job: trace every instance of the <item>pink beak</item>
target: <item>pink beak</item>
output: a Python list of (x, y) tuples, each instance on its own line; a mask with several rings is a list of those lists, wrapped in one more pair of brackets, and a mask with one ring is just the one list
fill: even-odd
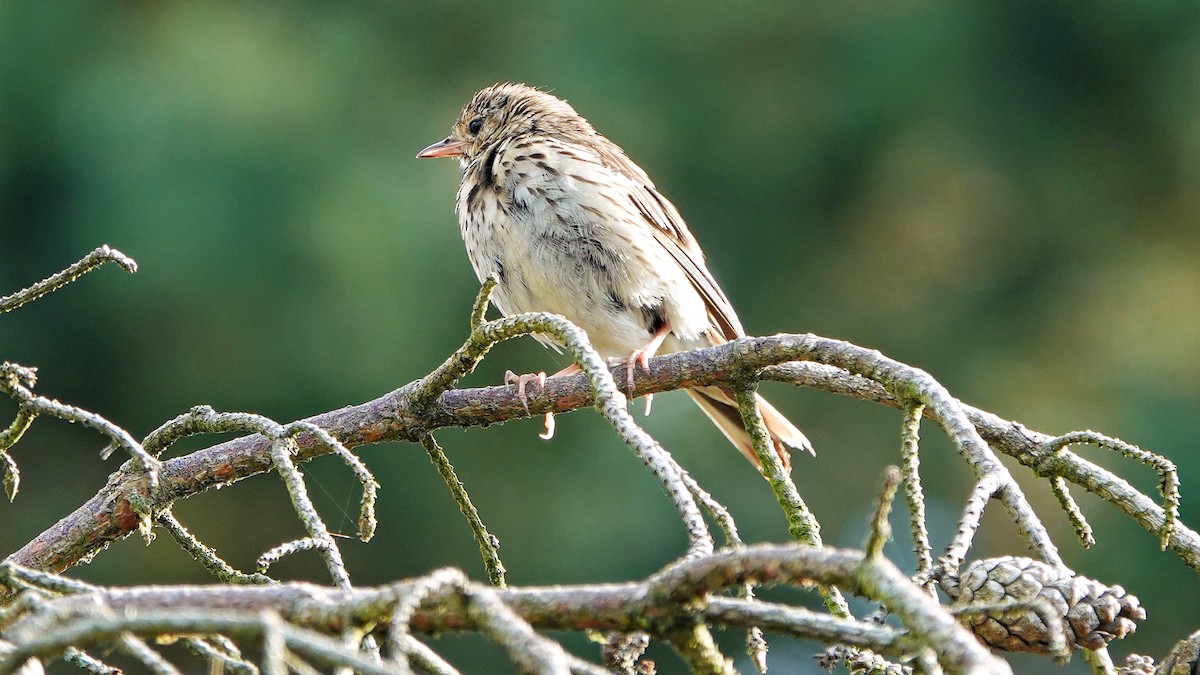
[(465, 143), (461, 141), (456, 141), (448, 137), (442, 141), (431, 145), (425, 148), (416, 155), (417, 158), (428, 158), (451, 157), (463, 156), (464, 152)]

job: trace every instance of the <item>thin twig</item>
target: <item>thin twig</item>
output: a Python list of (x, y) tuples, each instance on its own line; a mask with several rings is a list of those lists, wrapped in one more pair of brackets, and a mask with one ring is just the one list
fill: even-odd
[(138, 470), (144, 474), (152, 491), (157, 487), (160, 463), (146, 452), (138, 442), (126, 431), (98, 414), (48, 398), (33, 394), (19, 374), (23, 367), (6, 362), (0, 366), (0, 390), (16, 400), (28, 416), (46, 415), (91, 428), (110, 438), (115, 445), (126, 450), (131, 456)]
[[(772, 442), (758, 408), (755, 386), (735, 388), (735, 395), (743, 422), (762, 467), (763, 474), (771, 487), (788, 523), (789, 534), (798, 541), (817, 547), (823, 546), (819, 522), (801, 497), (794, 483), (774, 451)], [(848, 605), (837, 588), (822, 587), (821, 592), (826, 606), (835, 616), (846, 617), (850, 616)]]
[(111, 666), (79, 649), (72, 647), (65, 650), (63, 654), (63, 660), (78, 668), (94, 675), (121, 675), (122, 671), (118, 668)]
[(467, 520), (478, 546), (487, 573), (492, 585), (502, 589), (506, 586), (505, 577), (506, 570), (499, 556), (499, 539), (488, 531), (464, 486), (442, 449), (431, 435), (424, 435), (421, 441), (431, 461), (439, 473), (454, 499), (460, 511)]
[(330, 433), (317, 425), (304, 421), (297, 421), (283, 427), (283, 432), (293, 437), (302, 432), (312, 434), (333, 451), (353, 472), (358, 479), (363, 491), (363, 495), (360, 501), (360, 513), (357, 530), (360, 541), (367, 542), (371, 540), (377, 528), (377, 521), (375, 509), (379, 484), (365, 464)]
[(1161, 546), (1165, 551), (1176, 529), (1180, 501), (1178, 473), (1175, 464), (1166, 458), (1115, 438), (1109, 437), (1093, 431), (1086, 430), (1069, 433), (1047, 441), (1042, 444), (1041, 451), (1057, 455), (1069, 445), (1089, 443), (1118, 452), (1124, 456), (1134, 459), (1154, 469), (1159, 476), (1159, 490), (1163, 497), (1164, 522), (1159, 532)]
[(960, 519), (955, 534), (938, 564), (941, 571), (950, 572), (958, 569), (964, 561), (975, 534), (979, 528), (984, 511), (988, 502), (1001, 488), (1001, 478), (994, 474), (989, 474), (977, 482), (965, 503), (962, 517)]
[(492, 294), (499, 281), (494, 277), (488, 277), (483, 281), (471, 311), (469, 329), (473, 332), (477, 329), (485, 322), (488, 305)]
[(283, 480), (294, 508), (310, 537), (322, 545), (313, 547), (320, 553), (335, 584), (340, 587), (347, 588), (351, 587), (348, 571), (342, 558), (340, 550), (309, 497), (302, 475), (291, 458), (295, 444), (293, 439), (287, 437), (276, 439), (272, 446), (272, 457), (277, 467), (277, 471)]
[(244, 573), (231, 566), (207, 546), (194, 537), (182, 523), (178, 521), (170, 511), (157, 512), (155, 519), (158, 524), (165, 528), (181, 547), (196, 559), (219, 579), (226, 583), (251, 584), (276, 583), (273, 579), (261, 573), (249, 574)]
[(261, 554), (256, 560), (256, 568), (261, 573), (265, 573), (272, 566), (284, 557), (306, 551), (320, 551), (329, 546), (329, 542), (315, 537), (305, 537), (279, 544)]
[(901, 450), (902, 462), (901, 467), (905, 488), (905, 495), (917, 564), (916, 575), (918, 582), (932, 597), (937, 597), (931, 577), (933, 568), (932, 552), (927, 525), (924, 494), (919, 469), (920, 462), (919, 449), (920, 421), (925, 406), (919, 404), (914, 404), (903, 409), (901, 428)]
[(816, 546), (822, 545), (819, 523), (799, 494), (794, 482), (775, 452), (769, 433), (758, 409), (755, 386), (736, 388), (735, 394), (744, 425), (750, 437), (763, 473), (784, 513), (793, 539)]
[(148, 645), (141, 639), (129, 633), (124, 633), (118, 638), (117, 643), (122, 650), (139, 661), (148, 671), (157, 675), (181, 675), (183, 674), (162, 656)]
[(108, 262), (114, 262), (128, 273), (137, 272), (137, 263), (131, 258), (107, 245), (102, 245), (65, 269), (29, 287), (0, 298), (0, 314), (8, 312), (67, 285), (88, 272)]
[(908, 633), (891, 627), (849, 618), (842, 618), (800, 607), (795, 607), (761, 601), (752, 603), (730, 598), (713, 597), (703, 612), (705, 620), (717, 628), (753, 621), (770, 632), (809, 640), (853, 646), (899, 656), (908, 654), (908, 648), (904, 643)]
[(183, 645), (191, 652), (201, 657), (217, 663), (222, 672), (229, 672), (241, 675), (257, 675), (260, 671), (254, 664), (243, 658), (240, 652), (232, 642), (222, 636), (215, 636), (209, 639), (192, 637), (183, 640)]
[(1051, 476), (1049, 480), (1051, 489), (1059, 504), (1066, 514), (1084, 548), (1088, 549), (1095, 544), (1095, 538), (1093, 530), (1077, 503), (1070, 493), (1066, 481), (1060, 476)]
[(881, 557), (883, 548), (887, 541), (891, 536), (891, 527), (888, 519), (901, 477), (899, 469), (894, 466), (889, 466), (885, 469), (881, 488), (878, 494), (870, 531), (865, 550), (868, 557)]
[(706, 624), (695, 622), (668, 633), (668, 641), (689, 667), (690, 672), (699, 675), (736, 675), (732, 661), (723, 656)]

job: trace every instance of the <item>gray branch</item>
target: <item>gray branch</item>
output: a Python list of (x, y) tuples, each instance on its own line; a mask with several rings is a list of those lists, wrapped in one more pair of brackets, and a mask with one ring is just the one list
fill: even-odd
[[(844, 630), (847, 642), (901, 658), (932, 649), (939, 664), (949, 672), (999, 675), (1012, 671), (890, 561), (858, 551), (791, 544), (764, 544), (718, 551), (702, 558), (684, 558), (639, 583), (498, 589), (466, 580), (459, 571), (445, 570), (421, 578), (373, 588), (333, 588), (300, 583), (270, 585), (145, 587), (102, 589), (39, 602), (0, 626), (0, 637), (13, 647), (0, 651), (0, 673), (32, 657), (52, 657), (68, 647), (88, 648), (127, 632), (142, 636), (181, 631), (258, 637), (273, 630), (286, 644), (326, 663), (359, 667), (356, 653), (342, 649), (341, 662), (328, 653), (338, 644), (321, 634), (343, 632), (353, 625), (391, 627), (391, 641), (412, 655), (409, 633), (482, 632), (505, 644), (517, 663), (566, 664), (572, 672), (595, 672), (532, 631), (541, 630), (645, 631), (658, 638), (676, 641), (692, 662), (723, 673), (725, 663), (701, 633), (690, 628), (710, 622), (723, 627), (745, 629), (755, 626), (813, 639), (828, 639)], [(717, 596), (745, 584), (830, 585), (881, 603), (898, 617), (904, 628), (889, 628), (781, 606)], [(403, 672), (403, 661), (373, 666), (370, 672)], [(278, 613), (279, 621), (263, 621), (264, 613)]]
[[(563, 413), (594, 405), (592, 386), (583, 374), (548, 379), (545, 389), (530, 396), (528, 414), (511, 386), (444, 390), (436, 399), (414, 411), (412, 397), (421, 381), (408, 384), (375, 400), (310, 417), (304, 421), (321, 426), (348, 448), (384, 441), (419, 441), (422, 435), (437, 428), (479, 426), (551, 412)], [(660, 356), (651, 359), (649, 372), (637, 374), (634, 395), (727, 382), (729, 372), (740, 369), (759, 370), (760, 379), (786, 382), (903, 409), (910, 406), (887, 391), (880, 383), (835, 367), (814, 363), (789, 363), (807, 358), (835, 359), (835, 355), (857, 351), (861, 366), (879, 357), (879, 353), (837, 341), (787, 334), (743, 339), (717, 347)], [(1043, 476), (1058, 476), (1112, 503), (1156, 536), (1165, 531), (1169, 520), (1164, 509), (1121, 478), (1066, 449), (1051, 452), (1043, 446), (1057, 436), (1031, 431), (1022, 425), (954, 401), (986, 445), (1011, 456)], [(27, 566), (60, 571), (136, 529), (136, 521), (130, 517), (129, 495), (137, 491), (140, 474), (127, 465), (94, 497), (8, 558)], [(159, 506), (272, 469), (268, 439), (252, 434), (162, 462)], [(1200, 534), (1179, 522), (1170, 532), (1167, 547), (1200, 572)], [(315, 435), (299, 433), (295, 461), (300, 462), (331, 452)], [(624, 380), (624, 365), (612, 368), (610, 378)], [(932, 405), (923, 412), (930, 418)]]

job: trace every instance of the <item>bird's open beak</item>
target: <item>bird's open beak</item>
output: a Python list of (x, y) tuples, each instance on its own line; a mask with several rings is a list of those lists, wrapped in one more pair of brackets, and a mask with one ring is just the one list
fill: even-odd
[(465, 143), (461, 141), (456, 141), (448, 137), (442, 141), (431, 145), (419, 152), (415, 157), (419, 158), (457, 157), (464, 154)]

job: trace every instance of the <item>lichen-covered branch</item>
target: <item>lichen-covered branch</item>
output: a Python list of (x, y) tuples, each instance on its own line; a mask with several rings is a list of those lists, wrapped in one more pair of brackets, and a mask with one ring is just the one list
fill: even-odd
[[(616, 387), (616, 381), (603, 360), (592, 347), (586, 333), (559, 315), (535, 312), (512, 316), (476, 325), (466, 343), (431, 373), (403, 389), (400, 400), (421, 425), (430, 417), (441, 396), (462, 377), (471, 372), (491, 347), (502, 341), (532, 334), (550, 336), (570, 353), (588, 381), (594, 398), (592, 404), (610, 423), (624, 441), (659, 480), (675, 506), (688, 533), (690, 550), (697, 556), (713, 551), (714, 543), (695, 498), (683, 477), (683, 471), (657, 441), (638, 426), (626, 408), (627, 397)], [(517, 396), (522, 411), (529, 415), (530, 409), (527, 400)], [(473, 324), (483, 316), (478, 309), (480, 300), (471, 316)], [(491, 288), (486, 283), (479, 297), (485, 299)]]
[(505, 576), (506, 570), (498, 555), (499, 543), (497, 538), (488, 531), (470, 497), (444, 452), (431, 435), (427, 435), (421, 440), (431, 461), (439, 473), (463, 515), (467, 520), (477, 544), (489, 579), (494, 586), (502, 589), (506, 586)]
[(121, 252), (104, 244), (67, 268), (29, 287), (0, 298), (0, 314), (6, 313), (67, 285), (90, 271), (99, 267), (108, 262), (113, 262), (129, 273), (137, 272), (137, 263), (131, 258)]
[[(544, 390), (531, 395), (527, 414), (511, 386), (445, 390), (418, 414), (409, 397), (418, 383), (412, 383), (372, 401), (310, 417), (305, 420), (329, 431), (347, 447), (387, 441), (418, 441), (421, 435), (439, 427), (483, 425), (550, 412), (564, 413), (594, 404), (591, 383), (583, 374), (549, 379)], [(637, 374), (634, 395), (724, 382), (731, 370), (742, 368), (762, 369), (760, 378), (787, 382), (900, 408), (907, 406), (876, 382), (835, 367), (814, 363), (787, 363), (842, 343), (835, 341), (814, 342), (796, 334), (743, 339), (717, 347), (659, 356), (650, 360), (649, 372)], [(988, 444), (1044, 475), (1057, 475), (1111, 502), (1145, 528), (1158, 535), (1168, 522), (1164, 509), (1121, 478), (1065, 449), (1050, 453), (1041, 446), (1055, 436), (1034, 432), (1016, 423), (960, 403), (968, 420)], [(96, 496), (10, 557), (19, 563), (48, 570), (63, 570), (111, 541), (128, 535), (137, 527), (128, 501), (140, 478), (136, 471), (126, 467)], [(160, 474), (159, 505), (270, 470), (269, 442), (262, 436), (247, 436), (164, 461)], [(1173, 530), (1167, 547), (1200, 572), (1200, 535), (1180, 522)], [(301, 433), (297, 437), (296, 461), (303, 461), (330, 451), (313, 435)], [(624, 366), (617, 366), (609, 377), (624, 378)]]
[[(0, 623), (0, 638), (14, 647), (0, 654), (0, 671), (33, 656), (52, 656), (69, 646), (89, 647), (127, 631), (144, 637), (181, 630), (237, 636), (260, 635), (270, 624), (262, 620), (263, 612), (277, 612), (281, 623), (276, 628), (290, 649), (299, 649), (300, 639), (345, 631), (349, 625), (376, 625), (393, 633), (387, 644), (410, 650), (408, 634), (480, 631), (507, 645), (515, 662), (560, 663), (556, 650), (532, 630), (579, 630), (642, 631), (673, 641), (692, 665), (706, 664), (712, 672), (724, 672), (724, 661), (706, 639), (706, 631), (692, 628), (712, 622), (725, 627), (742, 629), (761, 624), (767, 631), (817, 639), (836, 639), (859, 645), (900, 657), (931, 649), (948, 672), (1002, 674), (1012, 671), (889, 561), (857, 551), (790, 544), (763, 544), (683, 559), (640, 582), (563, 587), (498, 589), (466, 580), (459, 572), (440, 571), (426, 577), (380, 587), (343, 589), (302, 584), (105, 589), (48, 600)], [(883, 604), (899, 618), (904, 628), (891, 628), (813, 614), (809, 611), (719, 596), (746, 583), (806, 587), (816, 584), (830, 585)], [(582, 665), (570, 667), (572, 672), (593, 672)], [(332, 649), (331, 642), (308, 641)]]

